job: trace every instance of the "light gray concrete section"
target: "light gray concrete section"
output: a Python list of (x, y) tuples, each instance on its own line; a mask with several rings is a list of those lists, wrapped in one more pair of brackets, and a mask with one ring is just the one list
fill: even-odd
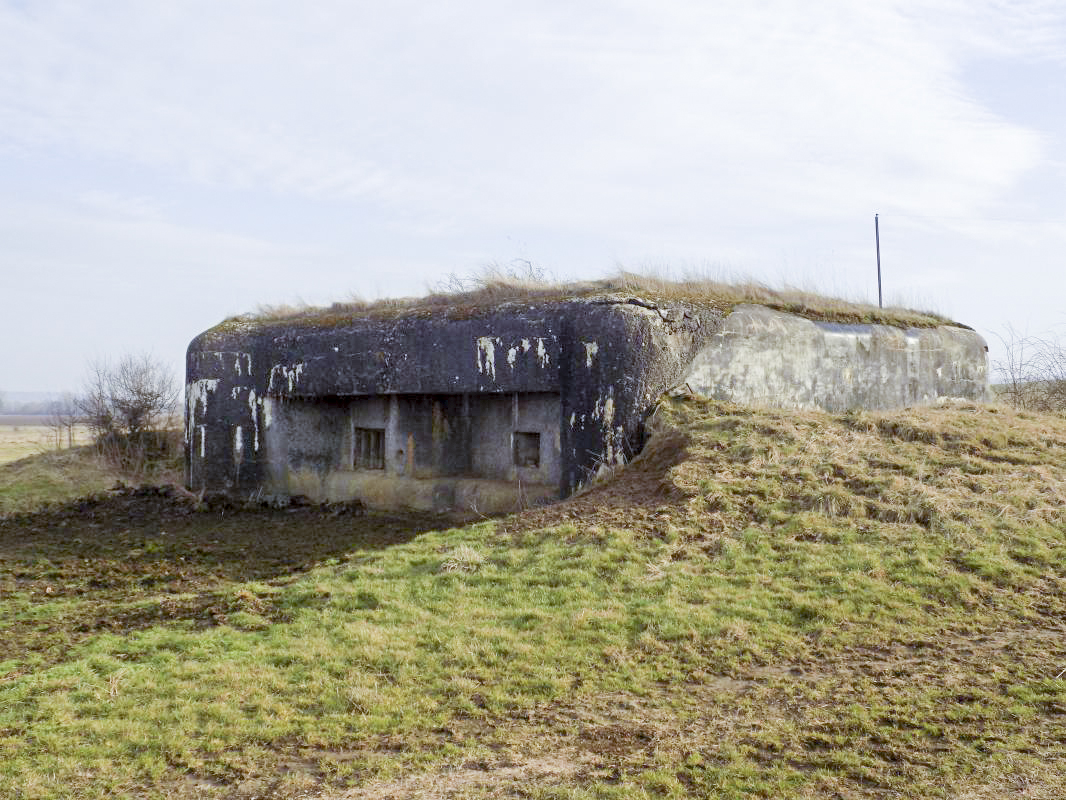
[[(304, 495), (315, 500), (362, 500), (375, 509), (394, 501), (407, 508), (474, 508), (512, 510), (557, 494), (562, 472), (560, 437), (561, 400), (558, 394), (537, 392), (475, 395), (405, 395), (346, 397), (296, 398), (268, 403), (263, 431), (268, 466), (262, 491), (269, 495)], [(383, 466), (372, 467), (356, 459), (355, 444), (359, 430), (381, 431)], [(539, 447), (523, 450), (523, 458), (536, 463), (516, 463), (515, 434), (532, 435)], [(388, 480), (396, 480), (395, 489), (389, 489)]]
[(354, 427), (382, 429), (385, 427), (388, 411), (389, 397), (378, 395), (380, 396), (361, 397), (351, 402), (350, 408), (351, 422)]
[(471, 511), (479, 513), (507, 513), (558, 500), (558, 488), (552, 485), (531, 484), (475, 478), (450, 477), (421, 479), (372, 473), (368, 471), (340, 471), (322, 475), (300, 471), (292, 474), (290, 482), (293, 494), (300, 494), (316, 502), (344, 502), (358, 499), (368, 508), (378, 510), (406, 509), (424, 511)]
[[(472, 396), (470, 400), (471, 416), (474, 421), (471, 432), (471, 473), (476, 476), (502, 480), (519, 481), (525, 483), (558, 484), (562, 473), (560, 435), (561, 400), (557, 393), (517, 393), (517, 394)], [(515, 433), (534, 433), (539, 435), (539, 463), (537, 467), (516, 465), (514, 455)]]
[(903, 329), (882, 325), (852, 325), (818, 322), (759, 306), (739, 306), (723, 322), (722, 327), (696, 355), (683, 382), (693, 391), (716, 399), (755, 406), (836, 411), (855, 409), (886, 409), (932, 404), (943, 398), (988, 399), (987, 347), (982, 337), (970, 330), (952, 326)]
[(291, 399), (284, 402), (272, 402), (263, 436), (269, 468), (270, 482), (266, 488), (269, 493), (285, 493), (288, 489), (288, 474), (294, 470), (307, 470), (324, 473), (340, 468), (345, 462), (351, 447), (348, 404), (338, 399), (312, 400)]

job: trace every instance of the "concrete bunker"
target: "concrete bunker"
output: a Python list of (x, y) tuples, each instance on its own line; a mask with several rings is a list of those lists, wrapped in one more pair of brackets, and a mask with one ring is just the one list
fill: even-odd
[(935, 402), (944, 396), (983, 400), (987, 391), (986, 347), (977, 333), (958, 326), (931, 323), (921, 327), (807, 319), (760, 306), (737, 304), (726, 314), (710, 303), (654, 299), (618, 292), (482, 307), (411, 307), (396, 313), (328, 313), (284, 320), (232, 319), (197, 337), (188, 349), (186, 408), (187, 481), (190, 488), (264, 499), (303, 495), (317, 502), (359, 500), (370, 508), (505, 511), (564, 497), (603, 467), (626, 463), (643, 445), (644, 422), (663, 393), (677, 387), (732, 402), (793, 408), (889, 408)]
[(478, 508), (480, 502), (494, 506), (541, 502), (557, 497), (562, 475), (559, 426), (560, 396), (547, 391), (486, 394), (400, 394), (292, 398), (273, 407), (269, 483), (288, 486), (291, 492), (324, 501), (342, 501), (358, 498), (380, 507)]

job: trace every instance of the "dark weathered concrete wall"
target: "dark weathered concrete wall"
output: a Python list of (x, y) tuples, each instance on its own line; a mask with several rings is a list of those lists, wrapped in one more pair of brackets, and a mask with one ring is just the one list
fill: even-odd
[[(644, 422), (662, 392), (686, 382), (693, 391), (736, 402), (792, 408), (891, 408), (933, 402), (944, 396), (984, 399), (987, 391), (987, 350), (977, 333), (957, 327), (906, 330), (880, 325), (838, 325), (816, 322), (756, 306), (741, 306), (724, 320), (719, 312), (678, 304), (658, 306), (635, 297), (613, 295), (539, 305), (511, 304), (488, 313), (299, 322), (232, 324), (202, 334), (189, 345), (187, 368), (187, 474), (189, 487), (255, 496), (304, 494), (322, 500), (361, 498), (371, 506), (502, 510), (570, 493), (601, 468), (626, 463), (642, 445)], [(382, 469), (353, 468), (351, 453), (355, 427), (384, 429), (385, 463)], [(513, 459), (515, 440), (524, 434), (539, 435), (537, 466), (518, 466)]]
[[(371, 413), (371, 405), (353, 406), (353, 401), (387, 403), (388, 474), (412, 480), (483, 480), (514, 484), (517, 499), (548, 484), (553, 497), (568, 494), (602, 465), (622, 463), (642, 446), (643, 420), (655, 398), (680, 378), (696, 349), (716, 328), (720, 314), (680, 306), (658, 309), (636, 298), (613, 296), (534, 306), (519, 304), (463, 319), (445, 316), (349, 320), (340, 324), (288, 323), (223, 326), (201, 335), (190, 345), (187, 362), (188, 481), (191, 488), (263, 495), (302, 493), (322, 497), (369, 492), (344, 475), (343, 449), (355, 417)], [(516, 468), (512, 458), (514, 432), (540, 432), (540, 465)], [(436, 494), (467, 497), (478, 487), (453, 482)], [(426, 505), (426, 487), (412, 483), (413, 505)], [(456, 420), (456, 405), (466, 402), (472, 422)], [(448, 427), (455, 446), (445, 443), (440, 427)], [(413, 459), (397, 442), (415, 443)], [(360, 480), (380, 483), (381, 475), (363, 475)], [(402, 448), (404, 469), (396, 462)], [(313, 420), (315, 407), (325, 413)]]

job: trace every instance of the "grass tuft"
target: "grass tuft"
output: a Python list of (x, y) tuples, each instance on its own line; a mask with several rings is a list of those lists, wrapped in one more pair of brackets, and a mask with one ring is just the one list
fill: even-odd
[(396, 298), (369, 302), (357, 298), (320, 308), (303, 304), (260, 307), (257, 313), (229, 318), (217, 327), (216, 331), (298, 323), (337, 325), (358, 318), (389, 318), (443, 314), (465, 317), (497, 310), (501, 306), (511, 303), (559, 303), (577, 299), (605, 296), (636, 296), (657, 303), (687, 303), (727, 313), (739, 304), (756, 304), (818, 320), (847, 323), (877, 323), (903, 327), (934, 327), (945, 324), (959, 325), (935, 313), (894, 307), (882, 309), (868, 304), (831, 297), (796, 288), (774, 288), (752, 281), (730, 283), (704, 277), (671, 278), (620, 270), (617, 275), (601, 280), (567, 283), (550, 280), (539, 273), (525, 275), (489, 267), (481, 273), (467, 278), (454, 278), (444, 287), (417, 298)]

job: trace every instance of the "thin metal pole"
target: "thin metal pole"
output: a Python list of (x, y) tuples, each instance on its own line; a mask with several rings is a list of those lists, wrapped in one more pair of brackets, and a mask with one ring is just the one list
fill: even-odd
[(879, 225), (878, 214), (875, 213), (875, 237), (877, 261), (878, 296), (879, 308), (883, 308), (882, 291), (882, 283), (879, 238)]

